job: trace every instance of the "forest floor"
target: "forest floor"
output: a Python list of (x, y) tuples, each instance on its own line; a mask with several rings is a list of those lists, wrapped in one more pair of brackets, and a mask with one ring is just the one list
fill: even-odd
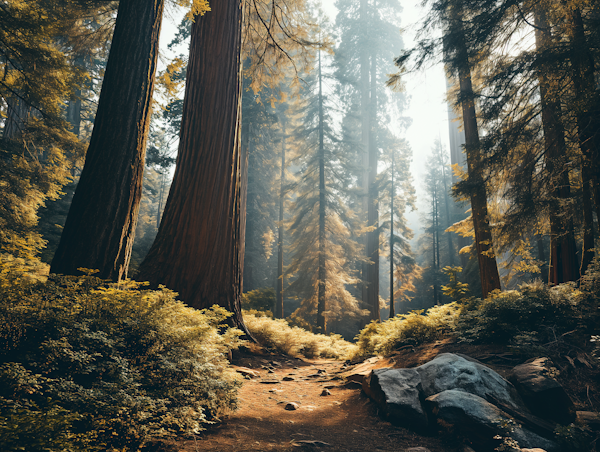
[[(441, 431), (435, 432), (428, 436), (420, 435), (409, 430), (394, 426), (380, 417), (376, 405), (363, 394), (358, 383), (344, 381), (343, 376), (352, 366), (339, 361), (301, 359), (255, 351), (238, 352), (231, 363), (243, 372), (249, 369), (255, 372), (255, 377), (245, 379), (239, 393), (239, 409), (223, 418), (221, 422), (194, 439), (174, 441), (158, 449), (166, 451), (195, 452), (205, 451), (224, 452), (265, 451), (290, 451), (294, 450), (359, 452), (366, 451), (402, 451), (414, 447), (424, 447), (433, 452), (462, 452), (461, 442), (457, 438)], [(403, 347), (391, 357), (377, 361), (374, 367), (412, 367), (425, 363), (442, 352), (463, 353), (478, 359), (504, 375), (515, 365), (524, 361), (500, 346), (470, 346), (445, 340), (416, 347)], [(569, 382), (567, 389), (579, 410), (592, 410), (600, 406), (597, 383), (590, 386), (598, 377), (598, 371), (583, 367), (564, 370), (569, 375), (562, 383)], [(297, 410), (285, 409), (289, 402), (297, 403)], [(331, 395), (321, 395), (326, 388)]]

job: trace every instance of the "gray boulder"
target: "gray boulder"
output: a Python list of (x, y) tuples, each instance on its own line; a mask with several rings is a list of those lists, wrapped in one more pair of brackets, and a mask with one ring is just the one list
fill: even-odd
[(530, 431), (521, 427), (513, 421), (511, 417), (498, 408), (477, 395), (458, 390), (446, 390), (427, 398), (425, 402), (428, 408), (443, 425), (450, 426), (457, 430), (472, 442), (473, 446), (476, 450), (492, 450), (499, 445), (499, 440), (494, 437), (510, 437), (518, 442), (519, 446), (525, 448), (541, 448), (549, 452), (558, 452), (559, 448), (557, 444)]
[(550, 358), (537, 358), (527, 363), (516, 366), (507, 377), (513, 384), (532, 413), (544, 419), (549, 419), (562, 424), (568, 424), (574, 421), (576, 417), (575, 406), (561, 385), (553, 376), (553, 366)]
[(421, 402), (422, 389), (420, 375), (416, 369), (394, 369), (385, 368), (373, 370), (363, 381), (363, 389), (382, 409), (388, 420), (394, 424), (406, 426), (418, 431), (424, 431), (428, 426), (428, 419)]
[(416, 368), (421, 378), (424, 396), (428, 397), (447, 390), (458, 390), (474, 394), (485, 399), (492, 398), (515, 409), (524, 410), (524, 404), (513, 385), (493, 370), (472, 359), (466, 359), (455, 354), (445, 353), (439, 355), (431, 361)]

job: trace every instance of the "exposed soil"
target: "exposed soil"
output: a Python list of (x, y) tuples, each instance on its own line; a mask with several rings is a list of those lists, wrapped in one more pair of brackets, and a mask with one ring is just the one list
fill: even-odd
[[(423, 436), (406, 429), (394, 426), (380, 417), (376, 405), (362, 393), (359, 383), (345, 382), (340, 374), (352, 368), (352, 363), (343, 363), (338, 361), (301, 359), (278, 355), (271, 355), (255, 350), (234, 355), (233, 363), (234, 367), (252, 369), (257, 375), (245, 379), (239, 394), (239, 409), (223, 418), (223, 422), (194, 439), (181, 440), (168, 444), (164, 450), (174, 450), (184, 452), (215, 451), (287, 451), (296, 450), (360, 452), (365, 451), (403, 451), (412, 447), (425, 447), (432, 452), (454, 452), (463, 451), (460, 440), (442, 430)], [(478, 359), (504, 375), (515, 365), (525, 361), (501, 346), (470, 346), (446, 340), (416, 347), (408, 346), (402, 348), (389, 358), (378, 361), (375, 367), (414, 367), (429, 361), (442, 352), (463, 353)], [(562, 381), (579, 410), (597, 410), (600, 405), (597, 383), (599, 375), (597, 368), (592, 369), (584, 366), (569, 368), (570, 362), (566, 359), (557, 364), (563, 376)], [(295, 410), (287, 410), (286, 405), (294, 401), (299, 407)], [(327, 389), (331, 395), (321, 395)]]

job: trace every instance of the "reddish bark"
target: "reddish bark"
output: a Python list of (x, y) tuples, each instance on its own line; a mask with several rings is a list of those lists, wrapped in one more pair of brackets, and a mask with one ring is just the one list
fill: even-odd
[(245, 182), (246, 156), (241, 156), (240, 137), (241, 103), (241, 63), (240, 59), (242, 3), (236, 0), (223, 0), (211, 4), (211, 11), (196, 19), (192, 27), (190, 53), (176, 170), (158, 234), (145, 260), (141, 265), (137, 279), (149, 281), (152, 286), (162, 284), (177, 292), (188, 305), (198, 308), (206, 308), (216, 304), (233, 312), (232, 324), (245, 330), (240, 305), (244, 248), (245, 218)]
[(52, 273), (77, 274), (80, 267), (99, 270), (100, 278), (118, 280), (126, 276), (130, 259), (141, 196), (146, 144), (149, 124), (164, 0), (121, 0), (93, 130), (84, 166), (51, 267)]

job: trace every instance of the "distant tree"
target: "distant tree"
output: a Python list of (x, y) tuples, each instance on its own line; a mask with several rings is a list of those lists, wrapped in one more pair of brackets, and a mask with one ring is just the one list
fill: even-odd
[[(379, 192), (378, 163), (382, 149), (381, 136), (390, 118), (386, 113), (394, 105), (383, 88), (384, 78), (390, 71), (388, 66), (393, 56), (400, 52), (402, 41), (398, 33), (400, 6), (395, 0), (378, 1), (370, 0), (339, 0), (336, 4), (339, 12), (336, 18), (336, 27), (340, 41), (336, 54), (336, 78), (339, 84), (339, 92), (342, 103), (346, 106), (344, 122), (355, 122), (354, 127), (345, 127), (343, 139), (354, 158), (354, 175), (357, 187), (357, 213), (362, 222), (362, 242), (364, 249), (364, 258), (362, 262), (362, 300), (371, 312), (371, 319), (380, 321), (379, 304), (379, 282), (380, 278), (379, 261), (380, 240), (379, 215)], [(395, 106), (402, 106), (402, 96), (396, 96), (400, 101)]]
[(302, 92), (294, 114), (298, 116), (298, 124), (293, 134), (294, 141), (297, 145), (296, 154), (292, 164), (298, 167), (297, 182), (290, 185), (290, 190), (295, 193), (295, 199), (291, 204), (290, 210), (293, 216), (290, 226), (292, 259), (285, 272), (292, 281), (286, 291), (295, 294), (301, 301), (300, 307), (294, 314), (314, 324), (320, 333), (330, 332), (332, 322), (343, 318), (356, 317), (361, 314), (356, 300), (348, 290), (348, 286), (355, 284), (357, 280), (351, 276), (351, 257), (357, 246), (350, 240), (349, 225), (351, 213), (347, 208), (341, 195), (345, 187), (340, 186), (340, 180), (337, 176), (341, 158), (334, 134), (327, 96), (323, 92), (323, 75), (321, 51), (317, 56), (317, 73), (306, 76), (307, 87)]
[(396, 313), (394, 299), (403, 283), (404, 277), (400, 275), (400, 280), (396, 281), (399, 275), (397, 269), (402, 268), (402, 272), (410, 267), (405, 265), (410, 261), (414, 262), (414, 256), (409, 242), (413, 237), (413, 232), (408, 226), (405, 216), (406, 210), (410, 207), (414, 208), (415, 194), (410, 171), (410, 159), (412, 154), (408, 143), (395, 137), (390, 132), (381, 134), (380, 142), (385, 144), (381, 159), (386, 166), (380, 175), (380, 201), (381, 227), (382, 231), (389, 230), (387, 247), (382, 243), (382, 255), (387, 254), (389, 261), (390, 306), (389, 317), (393, 317)]

